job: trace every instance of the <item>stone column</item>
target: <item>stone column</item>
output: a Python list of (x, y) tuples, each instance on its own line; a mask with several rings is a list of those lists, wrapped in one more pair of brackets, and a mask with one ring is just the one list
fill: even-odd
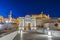
[(58, 23), (58, 29), (60, 29), (60, 23)]
[(32, 19), (32, 23), (33, 29), (37, 30), (36, 29), (36, 19)]

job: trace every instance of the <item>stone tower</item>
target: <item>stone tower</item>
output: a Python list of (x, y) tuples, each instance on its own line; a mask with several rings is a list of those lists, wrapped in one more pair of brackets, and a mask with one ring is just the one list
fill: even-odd
[(10, 10), (10, 12), (8, 16), (9, 22), (10, 24), (12, 21), (12, 10)]

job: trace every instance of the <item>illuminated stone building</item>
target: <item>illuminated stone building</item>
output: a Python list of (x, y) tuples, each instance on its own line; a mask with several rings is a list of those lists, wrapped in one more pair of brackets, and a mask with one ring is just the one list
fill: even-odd
[(11, 10), (8, 16), (8, 18), (3, 18), (3, 22), (1, 23), (12, 23), (12, 12)]
[(12, 12), (11, 10), (7, 18), (5, 18), (2, 16), (0, 16), (0, 23), (16, 23), (18, 25), (19, 29), (28, 30), (35, 30), (41, 28), (47, 28), (47, 27), (60, 29), (60, 18), (51, 18), (49, 14), (47, 15), (42, 12), (40, 14), (34, 15), (36, 14), (32, 15), (27, 15), (23, 17), (13, 18), (12, 17)]
[(31, 15), (26, 15), (25, 17), (21, 17), (20, 20), (20, 27), (23, 29), (27, 30), (31, 30), (36, 29), (36, 19), (30, 16)]
[(43, 27), (45, 22), (50, 19), (50, 16), (49, 15), (45, 15), (42, 11), (39, 15), (32, 15), (32, 18), (33, 16), (36, 20), (36, 25), (38, 29), (39, 27), (42, 28)]
[(44, 21), (46, 21), (50, 19), (49, 15), (42, 14), (44, 13), (42, 12), (38, 15), (27, 15), (24, 17), (20, 17), (20, 25), (21, 29), (29, 30), (33, 30), (38, 28), (36, 27), (42, 27), (44, 23)]
[(51, 29), (60, 29), (60, 20), (57, 18), (52, 18), (54, 19), (50, 18), (52, 19), (46, 21), (44, 25), (44, 27), (49, 27)]
[(12, 12), (11, 10), (7, 18), (5, 18), (2, 16), (0, 16), (0, 23), (17, 23), (18, 19), (17, 21), (17, 18), (12, 18)]
[(2, 16), (0, 16), (0, 22), (1, 24), (4, 20), (4, 17)]
[(12, 12), (11, 10), (8, 16), (9, 22), (10, 24), (12, 21)]

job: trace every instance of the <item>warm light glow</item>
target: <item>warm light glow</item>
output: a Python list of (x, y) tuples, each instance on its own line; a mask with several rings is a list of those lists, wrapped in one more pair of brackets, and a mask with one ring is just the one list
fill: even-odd
[(7, 20), (4, 22), (9, 23), (9, 21)]

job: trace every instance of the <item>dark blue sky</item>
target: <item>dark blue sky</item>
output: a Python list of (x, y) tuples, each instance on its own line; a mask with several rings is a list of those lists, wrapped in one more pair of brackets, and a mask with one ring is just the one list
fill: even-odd
[(38, 14), (42, 11), (46, 14), (50, 14), (52, 18), (53, 17), (60, 17), (60, 1), (58, 0), (0, 0), (0, 15), (4, 15), (2, 16), (7, 17), (7, 15), (8, 15), (10, 10), (12, 10), (12, 16), (16, 18), (16, 17), (21, 16), (25, 16), (27, 14)]

